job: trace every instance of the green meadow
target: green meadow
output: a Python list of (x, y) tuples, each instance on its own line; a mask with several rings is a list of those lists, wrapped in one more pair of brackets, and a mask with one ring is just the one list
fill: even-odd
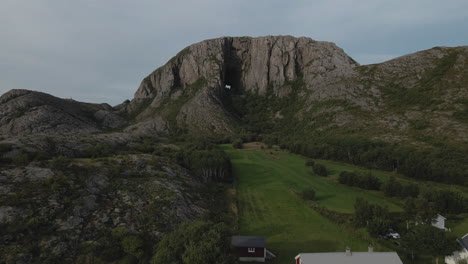
[(352, 213), (355, 199), (360, 197), (387, 205), (393, 212), (402, 210), (398, 205), (388, 201), (376, 193), (366, 192), (337, 184), (332, 178), (328, 179), (314, 174), (310, 169), (304, 165), (305, 159), (299, 156), (280, 152), (271, 152), (259, 150), (235, 150), (226, 146), (225, 149), (232, 160), (236, 183), (240, 235), (261, 235), (267, 237), (267, 247), (278, 257), (275, 263), (291, 263), (299, 252), (313, 252), (344, 251), (346, 245), (357, 251), (365, 251), (371, 240), (365, 232), (350, 230), (331, 221), (314, 211), (305, 201), (298, 197), (297, 193), (307, 188), (313, 188), (316, 192), (318, 202), (329, 209), (341, 212)]

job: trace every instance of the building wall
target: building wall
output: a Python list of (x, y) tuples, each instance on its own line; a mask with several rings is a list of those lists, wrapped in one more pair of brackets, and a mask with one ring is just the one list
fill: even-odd
[(255, 248), (255, 252), (254, 253), (250, 253), (248, 252), (248, 248), (243, 248), (243, 247), (241, 248), (236, 248), (236, 252), (239, 257), (248, 257), (252, 258), (259, 257), (264, 258), (265, 256), (265, 248)]
[(431, 225), (433, 226), (440, 229), (445, 230), (445, 219), (439, 216), (435, 219), (437, 220)]
[(239, 261), (250, 262), (265, 262), (265, 258), (261, 257), (239, 257)]
[(446, 264), (457, 264), (457, 262), (463, 259), (468, 259), (468, 250), (464, 249), (466, 250), (454, 252), (454, 254), (450, 256), (446, 256), (445, 259)]

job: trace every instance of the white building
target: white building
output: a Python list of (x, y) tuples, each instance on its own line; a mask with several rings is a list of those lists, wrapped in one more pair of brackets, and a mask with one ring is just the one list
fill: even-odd
[(460, 243), (461, 247), (461, 250), (455, 252), (450, 256), (446, 256), (445, 259), (445, 263), (448, 264), (455, 264), (459, 263), (459, 261), (463, 260), (467, 260), (468, 262), (468, 233), (461, 238), (456, 240)]
[(298, 254), (295, 258), (295, 263), (298, 264), (403, 264), (401, 260), (396, 252), (373, 252), (372, 246), (369, 246), (368, 252), (351, 252), (351, 248), (346, 248), (346, 252), (338, 252), (316, 253), (302, 253)]
[(445, 226), (445, 222), (446, 218), (439, 214), (437, 214), (437, 216), (433, 219), (432, 223), (432, 227), (433, 226), (439, 229), (443, 230), (447, 230), (447, 228)]

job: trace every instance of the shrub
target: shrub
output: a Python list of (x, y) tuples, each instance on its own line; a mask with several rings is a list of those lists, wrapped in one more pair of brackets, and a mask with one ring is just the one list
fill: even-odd
[(32, 160), (31, 155), (30, 157), (29, 153), (23, 151), (23, 152), (20, 153), (13, 157), (13, 161), (16, 165), (21, 166), (25, 166), (29, 164)]
[(315, 163), (315, 161), (311, 159), (310, 159), (306, 161), (305, 165), (309, 167), (313, 167)]
[(132, 235), (131, 236), (127, 236), (122, 239), (121, 244), (123, 251), (128, 254), (134, 256), (138, 258), (140, 258), (143, 256), (144, 252), (142, 248), (143, 244), (143, 242), (139, 237)]
[(315, 192), (313, 189), (307, 189), (303, 191), (302, 191), (301, 195), (304, 200), (314, 200), (315, 198), (316, 193)]
[(112, 228), (111, 234), (114, 239), (120, 239), (127, 235), (129, 231), (128, 230), (127, 228), (123, 227), (117, 227), (113, 229)]
[(106, 157), (111, 155), (111, 149), (108, 144), (98, 143), (94, 145), (88, 147), (86, 152), (88, 156), (93, 158), (102, 157)]
[(7, 144), (4, 143), (0, 144), (0, 153), (5, 153), (11, 151), (13, 149), (12, 144)]
[(243, 141), (241, 139), (238, 139), (234, 140), (232, 144), (234, 145), (232, 146), (236, 149), (242, 149), (243, 145)]
[(328, 173), (325, 166), (320, 164), (315, 164), (314, 163), (313, 170), (317, 175), (323, 176), (327, 176), (328, 174)]
[(51, 162), (51, 167), (56, 170), (62, 171), (66, 169), (68, 166), (70, 162), (70, 160), (69, 159), (63, 156), (57, 156), (59, 157), (54, 157)]

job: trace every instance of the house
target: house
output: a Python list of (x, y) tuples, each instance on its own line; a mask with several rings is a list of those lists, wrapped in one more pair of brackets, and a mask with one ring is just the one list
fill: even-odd
[(239, 257), (239, 261), (248, 261), (265, 262), (267, 255), (265, 237), (259, 236), (233, 236), (231, 240), (232, 247), (234, 247), (238, 257)]
[(351, 252), (351, 250), (348, 246), (344, 252), (338, 252), (316, 253), (302, 253), (298, 254), (295, 258), (295, 263), (298, 264), (403, 264), (401, 260), (396, 252), (373, 252), (373, 247), (369, 245), (368, 252)]
[(434, 218), (432, 222), (432, 226), (433, 226), (439, 229), (446, 230), (448, 229), (446, 228), (445, 227), (445, 222), (446, 218), (439, 214), (437, 214), (435, 218)]
[(445, 259), (445, 263), (450, 264), (456, 264), (460, 262), (462, 260), (467, 260), (468, 262), (468, 233), (461, 238), (456, 240), (460, 243), (461, 247), (461, 249), (460, 250), (455, 252), (450, 256), (446, 256)]

